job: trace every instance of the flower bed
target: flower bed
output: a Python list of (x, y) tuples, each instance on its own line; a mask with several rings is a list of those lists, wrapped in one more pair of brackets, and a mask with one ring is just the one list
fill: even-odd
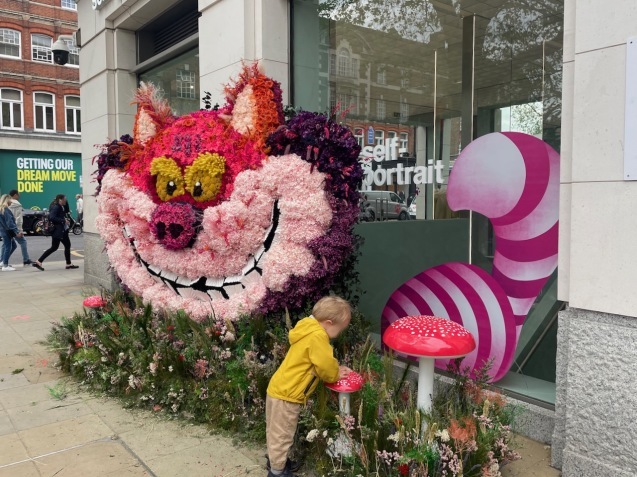
[[(287, 329), (304, 315), (292, 316), (284, 314), (256, 315), (233, 322), (210, 319), (194, 321), (182, 312), (172, 313), (157, 311), (137, 298), (120, 292), (108, 297), (105, 307), (61, 320), (49, 336), (50, 343), (59, 354), (61, 368), (91, 388), (123, 399), (126, 403), (202, 423), (260, 442), (265, 440), (264, 398), (269, 379), (285, 355), (287, 344)], [(340, 362), (348, 365), (364, 376), (365, 383), (361, 391), (352, 394), (352, 416), (339, 416), (337, 395), (322, 385), (302, 413), (295, 448), (296, 456), (306, 461), (306, 475), (382, 476), (499, 476), (501, 465), (517, 457), (509, 448), (512, 412), (502, 396), (486, 390), (485, 372), (471, 379), (456, 366), (457, 380), (434, 398), (432, 413), (425, 415), (415, 407), (415, 386), (403, 376), (394, 376), (393, 356), (379, 353), (371, 344), (361, 316), (355, 315), (346, 333), (335, 342), (335, 352)]]

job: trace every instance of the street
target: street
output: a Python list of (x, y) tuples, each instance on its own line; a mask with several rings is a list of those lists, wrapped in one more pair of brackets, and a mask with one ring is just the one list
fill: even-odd
[[(44, 251), (51, 246), (52, 237), (30, 235), (26, 236), (29, 256), (32, 261), (36, 261)], [(83, 234), (78, 235), (70, 234), (71, 248), (71, 260), (84, 259), (84, 238)], [(59, 249), (47, 258), (45, 262), (64, 261), (64, 248), (61, 243)], [(11, 257), (10, 263), (18, 266), (22, 266), (22, 258), (19, 245)]]

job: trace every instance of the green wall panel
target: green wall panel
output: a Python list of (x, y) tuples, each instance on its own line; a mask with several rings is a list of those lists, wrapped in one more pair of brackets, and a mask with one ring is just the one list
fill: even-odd
[(415, 275), (433, 266), (452, 261), (468, 262), (468, 224), (466, 219), (451, 219), (447, 220), (428, 221), (422, 220), (361, 223), (356, 226), (355, 232), (363, 237), (364, 241), (361, 250), (361, 255), (357, 267), (363, 292), (358, 308), (371, 324), (373, 332), (380, 333), (380, 319), (382, 311), (390, 295), (402, 284)]

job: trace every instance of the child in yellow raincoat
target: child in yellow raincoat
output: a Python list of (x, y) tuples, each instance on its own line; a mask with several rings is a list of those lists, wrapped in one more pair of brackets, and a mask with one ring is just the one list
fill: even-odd
[(321, 380), (331, 383), (347, 376), (352, 370), (339, 364), (333, 355), (333, 350), (329, 340), (337, 337), (349, 325), (351, 318), (351, 308), (347, 301), (339, 297), (328, 296), (321, 299), (313, 306), (312, 315), (299, 321), (289, 334), (290, 348), (284, 360), (271, 379), (267, 390), (266, 405), (266, 433), (269, 462), (268, 477), (282, 476), (289, 477), (300, 467), (288, 458), (288, 454), (293, 442), (301, 408)]

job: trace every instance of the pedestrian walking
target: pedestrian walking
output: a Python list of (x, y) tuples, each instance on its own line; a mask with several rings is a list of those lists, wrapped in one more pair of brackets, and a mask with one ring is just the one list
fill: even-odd
[(301, 465), (287, 458), (294, 439), (301, 408), (321, 380), (331, 383), (347, 376), (352, 369), (340, 365), (333, 355), (333, 349), (329, 341), (337, 337), (349, 325), (351, 317), (350, 303), (339, 297), (329, 296), (321, 299), (313, 306), (312, 315), (299, 321), (289, 333), (290, 348), (284, 360), (269, 382), (266, 399), (266, 435), (268, 455), (268, 477), (292, 477)]
[(47, 257), (57, 250), (61, 242), (64, 246), (64, 255), (66, 263), (66, 269), (76, 269), (79, 267), (71, 263), (70, 250), (71, 245), (69, 237), (69, 222), (66, 216), (68, 204), (65, 194), (58, 194), (55, 199), (51, 204), (49, 208), (49, 219), (55, 226), (52, 235), (52, 243), (50, 248), (45, 251), (37, 261), (33, 263), (33, 266), (42, 271), (45, 271), (42, 264)]
[(11, 199), (11, 203), (9, 207), (14, 217), (18, 229), (22, 236), (18, 237), (16, 236), (15, 240), (20, 247), (23, 259), (23, 265), (25, 266), (33, 263), (29, 257), (26, 238), (24, 235), (23, 224), (23, 206), (19, 201), (20, 193), (14, 189), (8, 192)]
[(2, 272), (8, 272), (15, 271), (15, 268), (10, 265), (9, 262), (10, 257), (17, 247), (16, 241), (14, 239), (22, 236), (15, 222), (15, 219), (9, 207), (10, 207), (12, 201), (10, 196), (5, 194), (0, 197), (0, 235), (2, 238), (2, 251), (1, 255), (2, 261)]
[(81, 225), (82, 225), (83, 215), (83, 198), (82, 194), (76, 194), (76, 204), (77, 218), (77, 222)]

